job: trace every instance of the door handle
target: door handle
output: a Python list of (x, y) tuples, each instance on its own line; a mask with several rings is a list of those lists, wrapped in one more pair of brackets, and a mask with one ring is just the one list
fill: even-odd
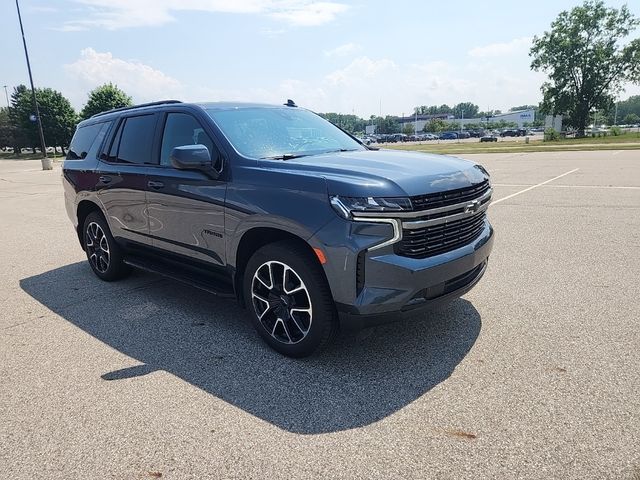
[(104, 184), (107, 184), (111, 182), (112, 180), (113, 179), (109, 176), (105, 175), (101, 175), (100, 177), (99, 175), (99, 181)]
[(159, 189), (164, 187), (164, 183), (159, 181), (148, 181), (148, 187), (156, 189)]

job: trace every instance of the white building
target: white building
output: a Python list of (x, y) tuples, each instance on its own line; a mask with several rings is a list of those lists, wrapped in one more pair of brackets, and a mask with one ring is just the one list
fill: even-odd
[[(416, 131), (421, 132), (426, 124), (433, 118), (441, 118), (447, 122), (455, 122), (459, 124), (483, 124), (487, 123), (487, 117), (473, 118), (467, 118), (461, 119), (443, 115), (417, 115), (417, 121), (415, 116), (400, 118), (399, 121), (402, 125), (409, 124), (417, 126)], [(493, 123), (503, 121), (516, 123), (519, 128), (523, 127), (525, 123), (532, 124), (535, 119), (535, 109), (524, 110), (508, 112), (503, 114), (495, 115), (489, 118), (489, 122)]]

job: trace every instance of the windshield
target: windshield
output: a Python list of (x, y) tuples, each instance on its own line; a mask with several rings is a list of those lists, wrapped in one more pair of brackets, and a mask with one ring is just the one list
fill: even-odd
[(275, 108), (241, 108), (229, 110), (206, 109), (206, 110), (238, 152), (247, 157), (256, 158), (287, 158), (337, 151), (364, 150), (363, 146), (332, 124), (313, 113), (302, 109), (287, 107)]

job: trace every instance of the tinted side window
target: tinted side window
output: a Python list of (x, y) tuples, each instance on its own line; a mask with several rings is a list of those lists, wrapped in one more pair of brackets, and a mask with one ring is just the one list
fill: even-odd
[(111, 163), (117, 161), (117, 157), (118, 149), (120, 143), (120, 139), (122, 135), (123, 125), (124, 127), (124, 121), (120, 123), (120, 124), (113, 140), (111, 146), (109, 150), (108, 159)]
[(162, 141), (160, 165), (170, 165), (170, 154), (174, 147), (189, 145), (201, 144), (207, 147), (216, 168), (215, 162), (219, 157), (218, 152), (212, 140), (206, 133), (199, 122), (192, 115), (181, 113), (169, 113), (167, 116)]
[(77, 129), (74, 135), (66, 157), (67, 160), (75, 160), (84, 159), (88, 153), (101, 130), (106, 124), (104, 123), (95, 124), (81, 127)]
[(110, 122), (101, 123), (100, 125), (101, 127), (89, 151), (87, 156), (91, 158), (96, 158), (98, 155), (104, 139), (108, 132), (113, 122), (109, 121)]
[(129, 117), (125, 119), (124, 124), (117, 136), (112, 147), (112, 151), (116, 141), (120, 140), (117, 148), (117, 162), (138, 164), (151, 163), (151, 155), (156, 119), (155, 115), (142, 115), (144, 116)]

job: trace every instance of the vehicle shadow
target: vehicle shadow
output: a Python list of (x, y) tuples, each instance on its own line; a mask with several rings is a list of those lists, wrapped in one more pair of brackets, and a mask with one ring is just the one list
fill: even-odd
[(385, 418), (412, 402), (449, 377), (474, 344), (481, 329), (481, 318), (471, 303), (462, 299), (423, 317), (353, 333), (346, 333), (318, 356), (300, 360), (285, 358), (265, 346), (246, 319), (246, 314), (234, 301), (219, 299), (209, 294), (154, 275), (138, 272), (122, 282), (105, 283), (94, 277), (86, 263), (81, 261), (19, 281), (23, 290), (57, 314), (99, 340), (143, 364), (114, 371), (105, 371), (101, 377), (105, 381), (136, 377), (164, 370), (205, 391), (257, 417), (290, 432), (309, 434), (327, 433), (364, 426)]

